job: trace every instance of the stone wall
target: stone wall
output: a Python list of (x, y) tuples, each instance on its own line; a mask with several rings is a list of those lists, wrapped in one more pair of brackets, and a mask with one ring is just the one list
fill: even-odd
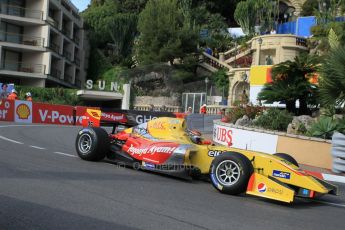
[(152, 104), (155, 106), (163, 106), (161, 105), (170, 106), (179, 106), (180, 103), (178, 98), (176, 97), (161, 97), (143, 96), (138, 96), (135, 98), (134, 105), (134, 106), (141, 105), (148, 105)]

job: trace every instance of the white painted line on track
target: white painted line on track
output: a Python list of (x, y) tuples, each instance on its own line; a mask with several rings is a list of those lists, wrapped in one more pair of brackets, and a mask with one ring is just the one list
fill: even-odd
[(31, 148), (33, 148), (41, 150), (44, 150), (47, 149), (42, 147), (30, 145)]
[(345, 208), (345, 204), (340, 204), (329, 202), (317, 200), (314, 200), (319, 203), (326, 204), (337, 207)]
[(24, 144), (24, 143), (11, 139), (7, 138), (3, 136), (0, 136), (0, 139), (14, 143), (19, 144)]
[(15, 127), (39, 127), (48, 126), (46, 125), (33, 125), (27, 124), (29, 125), (0, 125), (0, 128), (4, 128)]
[(62, 125), (46, 124), (39, 125), (31, 124), (28, 124), (24, 125), (0, 125), (0, 128), (18, 127), (57, 127), (55, 126), (62, 127), (73, 128), (78, 127), (82, 127), (80, 126), (66, 125)]
[(70, 154), (59, 152), (55, 152), (53, 153), (66, 156), (73, 157), (77, 157), (77, 156)]

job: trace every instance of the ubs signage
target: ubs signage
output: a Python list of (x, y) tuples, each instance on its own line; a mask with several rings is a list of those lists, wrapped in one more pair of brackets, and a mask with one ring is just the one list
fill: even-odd
[(105, 91), (103, 90), (112, 91), (118, 92), (120, 88), (120, 85), (116, 82), (107, 82), (103, 80), (99, 80), (98, 79), (97, 84), (94, 84), (93, 80), (90, 79), (86, 81), (86, 89), (91, 90), (95, 89), (96, 90)]

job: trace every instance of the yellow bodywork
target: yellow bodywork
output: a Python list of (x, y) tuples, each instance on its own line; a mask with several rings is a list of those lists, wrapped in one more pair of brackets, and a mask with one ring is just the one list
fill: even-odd
[[(215, 155), (224, 152), (235, 152), (240, 153), (247, 157), (252, 163), (254, 170), (254, 172), (249, 182), (247, 193), (248, 194), (273, 199), (286, 202), (292, 202), (294, 198), (295, 192), (291, 187), (295, 186), (296, 187), (307, 189), (316, 193), (323, 194), (327, 194), (331, 188), (327, 188), (315, 178), (307, 174), (296, 166), (278, 157), (268, 154), (252, 151), (245, 150), (222, 146), (210, 145), (202, 145), (194, 144), (186, 132), (186, 125), (184, 119), (174, 118), (158, 118), (148, 122), (148, 132), (154, 137), (163, 140), (167, 140), (183, 144), (191, 144), (192, 146), (189, 153), (185, 155), (185, 164), (199, 168), (202, 174), (210, 174), (210, 167)], [(282, 172), (290, 177), (274, 177), (272, 172)], [(260, 192), (258, 187), (260, 183), (264, 183), (266, 186), (266, 192)]]
[[(297, 191), (292, 188), (300, 188), (309, 190), (316, 194), (326, 194), (330, 192), (333, 185), (315, 178), (309, 175), (299, 168), (283, 159), (273, 155), (258, 152), (239, 149), (229, 147), (212, 145), (196, 144), (191, 141), (190, 137), (186, 131), (186, 123), (184, 119), (178, 118), (168, 118), (165, 117), (152, 120), (147, 123), (147, 130), (152, 137), (161, 140), (169, 141), (181, 144), (187, 144), (191, 146), (185, 156), (185, 165), (190, 165), (199, 169), (202, 174), (209, 174), (211, 164), (216, 156), (225, 152), (236, 152), (244, 155), (251, 161), (254, 171), (248, 183), (247, 194), (268, 198), (285, 202), (292, 202)], [(129, 128), (124, 131), (128, 133), (133, 133), (133, 128)], [(260, 185), (265, 184), (264, 188), (260, 190)]]

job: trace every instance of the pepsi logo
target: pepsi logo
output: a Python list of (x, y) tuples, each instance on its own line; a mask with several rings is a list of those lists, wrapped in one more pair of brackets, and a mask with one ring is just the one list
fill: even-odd
[(266, 192), (267, 189), (266, 184), (262, 183), (259, 183), (257, 187), (258, 191), (262, 193)]

